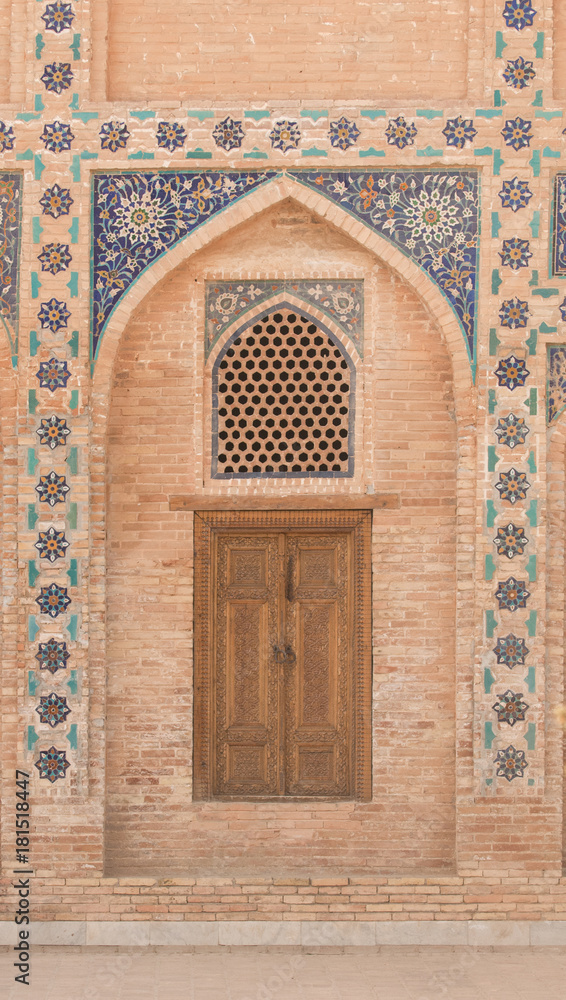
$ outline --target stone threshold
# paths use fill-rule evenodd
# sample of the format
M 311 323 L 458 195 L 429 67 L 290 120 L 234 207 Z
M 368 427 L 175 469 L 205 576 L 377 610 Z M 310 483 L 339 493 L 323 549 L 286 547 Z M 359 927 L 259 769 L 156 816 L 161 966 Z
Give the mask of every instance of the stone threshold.
M 532 921 L 356 921 L 160 921 L 57 921 L 33 922 L 29 925 L 31 945 L 54 946 L 59 945 L 131 947 L 142 946 L 268 946 L 320 947 L 363 946 L 462 946 L 493 947 L 566 946 L 566 920 Z M 12 921 L 0 921 L 0 946 L 13 946 L 17 939 L 18 929 Z

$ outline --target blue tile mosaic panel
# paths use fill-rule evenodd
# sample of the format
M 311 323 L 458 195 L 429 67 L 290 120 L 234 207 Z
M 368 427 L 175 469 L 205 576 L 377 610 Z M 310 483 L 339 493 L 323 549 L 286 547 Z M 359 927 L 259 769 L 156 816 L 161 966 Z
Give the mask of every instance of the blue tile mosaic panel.
M 421 267 L 441 290 L 453 309 L 464 335 L 470 361 L 475 361 L 475 324 L 477 288 L 479 224 L 479 182 L 477 172 L 441 170 L 429 172 L 411 170 L 381 171 L 351 170 L 347 171 L 290 169 L 288 173 L 300 182 L 324 195 L 392 243 Z
M 555 178 L 553 225 L 552 268 L 554 276 L 566 275 L 566 173 L 558 173 Z
M 0 219 L 1 233 L 0 256 L 0 316 L 8 337 L 14 365 L 17 357 L 18 339 L 18 305 L 19 297 L 18 290 L 20 246 L 21 240 L 21 175 L 16 173 L 0 172 Z
M 359 354 L 363 355 L 363 324 L 364 318 L 363 279 L 319 280 L 267 280 L 249 281 L 238 279 L 230 281 L 207 281 L 205 289 L 205 349 L 207 357 L 214 345 L 229 326 L 252 308 L 275 297 L 284 298 L 286 292 L 314 305 L 337 323 L 351 339 Z
M 548 347 L 547 362 L 547 422 L 551 424 L 566 408 L 566 345 L 552 345 Z

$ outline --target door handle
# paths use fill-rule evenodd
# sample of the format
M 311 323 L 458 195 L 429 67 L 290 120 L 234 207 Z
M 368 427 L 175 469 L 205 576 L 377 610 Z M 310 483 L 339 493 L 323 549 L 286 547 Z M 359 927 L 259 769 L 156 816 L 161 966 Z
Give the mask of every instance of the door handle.
M 273 646 L 276 662 L 281 664 L 290 665 L 296 661 L 296 656 L 290 645 L 288 644 L 283 647 L 276 645 Z

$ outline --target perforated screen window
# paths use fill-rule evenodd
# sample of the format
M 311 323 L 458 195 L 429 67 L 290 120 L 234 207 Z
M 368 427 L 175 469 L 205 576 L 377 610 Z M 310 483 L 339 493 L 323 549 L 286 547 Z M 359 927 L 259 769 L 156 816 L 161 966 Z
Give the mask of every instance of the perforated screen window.
M 341 477 L 353 475 L 353 445 L 352 434 L 354 371 L 352 363 L 339 343 L 310 319 L 287 309 L 281 309 L 265 316 L 231 342 L 218 358 L 213 373 L 213 443 L 212 478 L 273 477 Z

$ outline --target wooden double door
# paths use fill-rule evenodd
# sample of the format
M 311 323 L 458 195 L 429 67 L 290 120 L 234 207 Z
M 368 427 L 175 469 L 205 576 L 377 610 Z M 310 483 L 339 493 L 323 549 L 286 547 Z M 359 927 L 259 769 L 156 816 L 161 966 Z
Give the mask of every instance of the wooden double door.
M 196 581 L 195 792 L 196 798 L 369 797 L 370 675 L 369 642 L 369 513 L 356 511 L 310 512 L 275 512 L 215 513 L 196 515 Z

